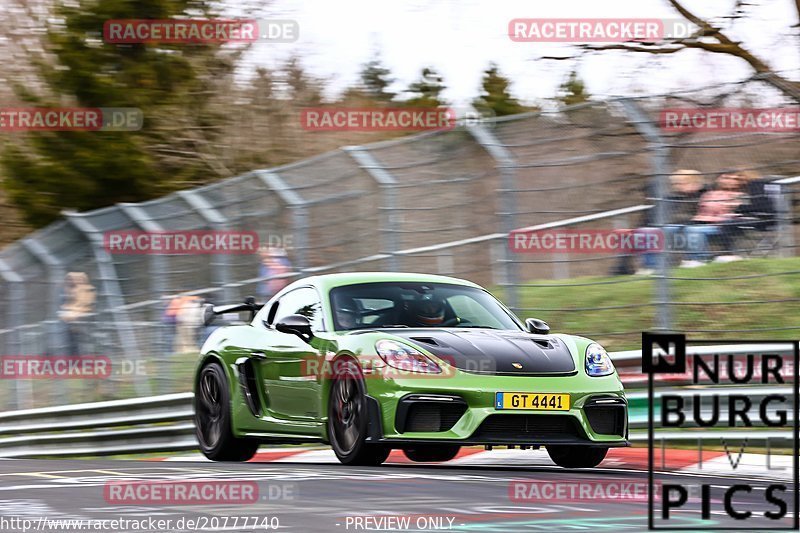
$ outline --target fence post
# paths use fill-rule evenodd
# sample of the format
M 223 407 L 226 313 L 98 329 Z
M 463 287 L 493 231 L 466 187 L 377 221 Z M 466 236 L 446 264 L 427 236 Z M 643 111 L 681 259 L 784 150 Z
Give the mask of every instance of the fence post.
M 389 254 L 388 264 L 391 271 L 399 271 L 398 257 L 394 254 L 401 248 L 397 238 L 398 234 L 396 230 L 398 223 L 396 219 L 396 198 L 395 187 L 397 182 L 393 175 L 385 169 L 367 149 L 361 146 L 350 146 L 342 149 L 356 161 L 357 165 L 368 173 L 376 182 L 379 186 L 383 200 L 383 205 L 378 207 L 384 212 L 380 215 L 381 225 L 381 230 L 384 235 L 382 248 L 381 252 Z
M 665 199 L 669 194 L 667 179 L 669 175 L 669 149 L 656 126 L 647 115 L 632 99 L 622 98 L 620 102 L 630 122 L 648 143 L 648 148 L 652 154 L 651 163 L 653 175 L 653 190 L 656 196 L 655 213 L 655 225 L 662 229 L 668 222 Z M 655 301 L 657 305 L 657 328 L 661 330 L 672 330 L 672 321 L 670 304 L 670 291 L 668 275 L 669 263 L 669 254 L 662 252 L 657 255 L 658 267 L 658 274 L 656 278 L 656 288 Z
M 498 213 L 501 223 L 501 232 L 508 236 L 517 226 L 515 219 L 516 211 L 515 193 L 516 185 L 516 170 L 517 164 L 512 154 L 497 138 L 493 133 L 479 124 L 466 126 L 467 130 L 495 161 L 495 166 L 499 172 L 501 187 L 500 191 L 502 211 Z M 517 308 L 520 300 L 519 295 L 517 264 L 513 261 L 511 249 L 506 242 L 503 255 L 506 268 L 506 282 L 509 289 L 507 293 L 508 306 L 513 310 Z
M 306 201 L 295 191 L 274 171 L 264 170 L 255 171 L 255 175 L 263 181 L 265 185 L 276 193 L 290 210 L 292 227 L 295 234 L 295 245 L 296 252 L 294 264 L 296 270 L 302 270 L 307 268 L 308 230 Z
M 46 267 L 48 273 L 49 295 L 48 293 L 49 305 L 48 317 L 49 329 L 47 347 L 45 351 L 49 354 L 61 355 L 58 351 L 64 347 L 64 339 L 60 326 L 59 314 L 61 302 L 61 290 L 65 275 L 64 265 L 39 241 L 32 237 L 21 240 L 21 245 L 32 255 Z
M 229 220 L 216 208 L 197 190 L 183 190 L 176 193 L 213 229 L 219 231 L 229 230 L 230 225 Z M 216 284 L 222 288 L 221 302 L 233 302 L 232 289 L 227 285 L 231 282 L 230 269 L 230 257 L 226 254 L 214 254 L 211 259 L 213 267 L 212 272 Z
M 149 270 L 148 274 L 151 293 L 150 297 L 156 299 L 160 302 L 150 317 L 153 322 L 158 325 L 152 328 L 154 335 L 145 337 L 144 341 L 149 341 L 157 346 L 161 346 L 162 350 L 159 355 L 169 356 L 172 352 L 172 347 L 164 346 L 163 328 L 169 327 L 162 323 L 161 318 L 164 308 L 163 297 L 166 293 L 165 280 L 167 276 L 166 257 L 160 254 L 149 254 L 148 258 Z M 116 206 L 139 228 L 143 231 L 151 233 L 160 233 L 166 230 L 157 222 L 138 204 L 121 203 Z M 155 382 L 166 381 L 161 379 L 161 372 L 155 376 Z M 165 390 L 157 386 L 157 391 Z
M 791 189 L 787 186 L 779 186 L 778 197 L 777 195 L 779 213 L 778 217 L 780 246 L 779 256 L 783 258 L 793 257 L 794 251 L 794 241 L 792 211 L 792 194 Z
M 437 256 L 437 265 L 438 273 L 442 275 L 454 275 L 455 271 L 454 266 L 453 253 L 449 250 L 441 250 Z
M 20 326 L 24 323 L 23 314 L 26 302 L 25 293 L 25 286 L 23 278 L 4 261 L 0 258 L 0 277 L 7 283 L 9 290 L 9 298 L 4 304 L 9 317 L 8 330 L 4 346 L 5 353 L 9 355 L 23 355 Z M 12 409 L 21 409 L 25 402 L 20 396 L 22 391 L 18 385 L 20 380 L 10 380 L 10 400 Z
M 21 245 L 40 262 L 46 267 L 48 274 L 48 304 L 49 310 L 46 317 L 47 336 L 43 343 L 43 353 L 36 355 L 64 355 L 65 337 L 61 321 L 59 317 L 61 305 L 61 291 L 65 276 L 65 270 L 61 261 L 44 245 L 33 236 L 22 240 Z M 58 397 L 66 398 L 68 394 L 68 389 L 63 381 L 55 380 L 52 385 L 51 393 Z M 29 385 L 26 392 L 32 391 L 33 387 Z
M 508 271 L 504 267 L 504 259 L 505 259 L 508 247 L 508 238 L 505 239 L 494 239 L 489 242 L 490 250 L 491 277 L 493 285 L 502 286 L 507 286 L 509 282 L 506 276 Z

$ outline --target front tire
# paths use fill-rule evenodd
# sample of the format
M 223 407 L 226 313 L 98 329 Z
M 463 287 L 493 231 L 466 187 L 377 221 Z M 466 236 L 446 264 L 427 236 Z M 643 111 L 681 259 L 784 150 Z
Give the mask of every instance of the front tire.
M 351 360 L 339 360 L 334 366 L 335 376 L 331 386 L 328 407 L 328 434 L 332 449 L 341 463 L 356 466 L 378 466 L 389 457 L 390 448 L 366 442 L 368 421 L 367 409 L 366 388 L 358 365 Z
M 415 462 L 443 462 L 448 461 L 456 457 L 461 447 L 457 445 L 439 445 L 434 447 L 425 447 L 404 449 L 404 453 L 407 458 Z
M 227 379 L 222 366 L 218 363 L 212 362 L 201 369 L 195 400 L 195 425 L 197 439 L 200 445 L 201 452 L 209 459 L 215 461 L 241 462 L 251 459 L 257 451 L 259 444 L 256 440 L 235 437 L 232 432 L 231 402 Z
M 597 466 L 603 461 L 606 456 L 608 451 L 608 447 L 596 447 L 580 446 L 560 445 L 558 446 L 547 446 L 547 452 L 556 465 L 566 468 L 592 468 Z

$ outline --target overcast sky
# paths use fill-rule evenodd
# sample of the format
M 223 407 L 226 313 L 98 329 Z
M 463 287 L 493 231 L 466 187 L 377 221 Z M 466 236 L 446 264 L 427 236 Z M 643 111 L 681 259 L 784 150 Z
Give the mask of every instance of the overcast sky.
M 270 17 L 296 19 L 300 27 L 300 40 L 291 44 L 256 43 L 251 53 L 252 63 L 272 66 L 296 52 L 310 72 L 327 80 L 333 96 L 357 80 L 359 68 L 377 50 L 398 81 L 394 89 L 400 90 L 417 78 L 422 67 L 430 64 L 443 75 L 448 88 L 445 97 L 456 105 L 464 105 L 478 93 L 482 72 L 490 61 L 498 63 L 503 73 L 513 79 L 513 94 L 529 104 L 552 97 L 572 67 L 577 67 L 591 94 L 599 96 L 639 93 L 655 93 L 724 81 L 734 81 L 749 76 L 750 71 L 743 61 L 693 50 L 665 56 L 609 52 L 573 61 L 536 61 L 540 55 L 568 55 L 571 49 L 561 44 L 512 42 L 507 35 L 508 21 L 518 18 L 678 18 L 677 14 L 665 0 L 617 0 L 613 2 L 599 2 L 591 0 L 561 0 L 549 3 L 527 0 L 275 0 L 266 8 Z M 755 0 L 745 20 L 736 21 L 731 36 L 742 40 L 779 70 L 800 70 L 797 41 L 791 38 L 799 29 L 790 27 L 797 19 L 792 0 Z M 729 15 L 734 4 L 732 0 L 687 0 L 687 6 L 704 17 L 718 17 Z

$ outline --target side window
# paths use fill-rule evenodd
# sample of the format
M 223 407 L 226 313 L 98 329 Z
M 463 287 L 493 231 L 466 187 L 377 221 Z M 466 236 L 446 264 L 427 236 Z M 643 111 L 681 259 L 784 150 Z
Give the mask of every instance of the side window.
M 321 303 L 315 290 L 309 287 L 304 287 L 293 290 L 281 297 L 278 303 L 277 312 L 274 313 L 274 317 L 271 323 L 275 324 L 283 318 L 290 315 L 295 314 L 306 316 L 311 323 L 312 329 L 316 331 L 321 331 L 323 327 L 322 312 L 322 308 Z M 270 309 L 271 315 L 274 309 Z

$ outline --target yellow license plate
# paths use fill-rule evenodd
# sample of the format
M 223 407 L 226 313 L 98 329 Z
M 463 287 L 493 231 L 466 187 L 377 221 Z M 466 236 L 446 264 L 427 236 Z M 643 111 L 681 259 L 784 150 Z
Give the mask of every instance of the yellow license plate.
M 495 409 L 513 409 L 536 410 L 552 410 L 565 411 L 570 409 L 570 394 L 540 393 L 526 393 L 496 392 Z

